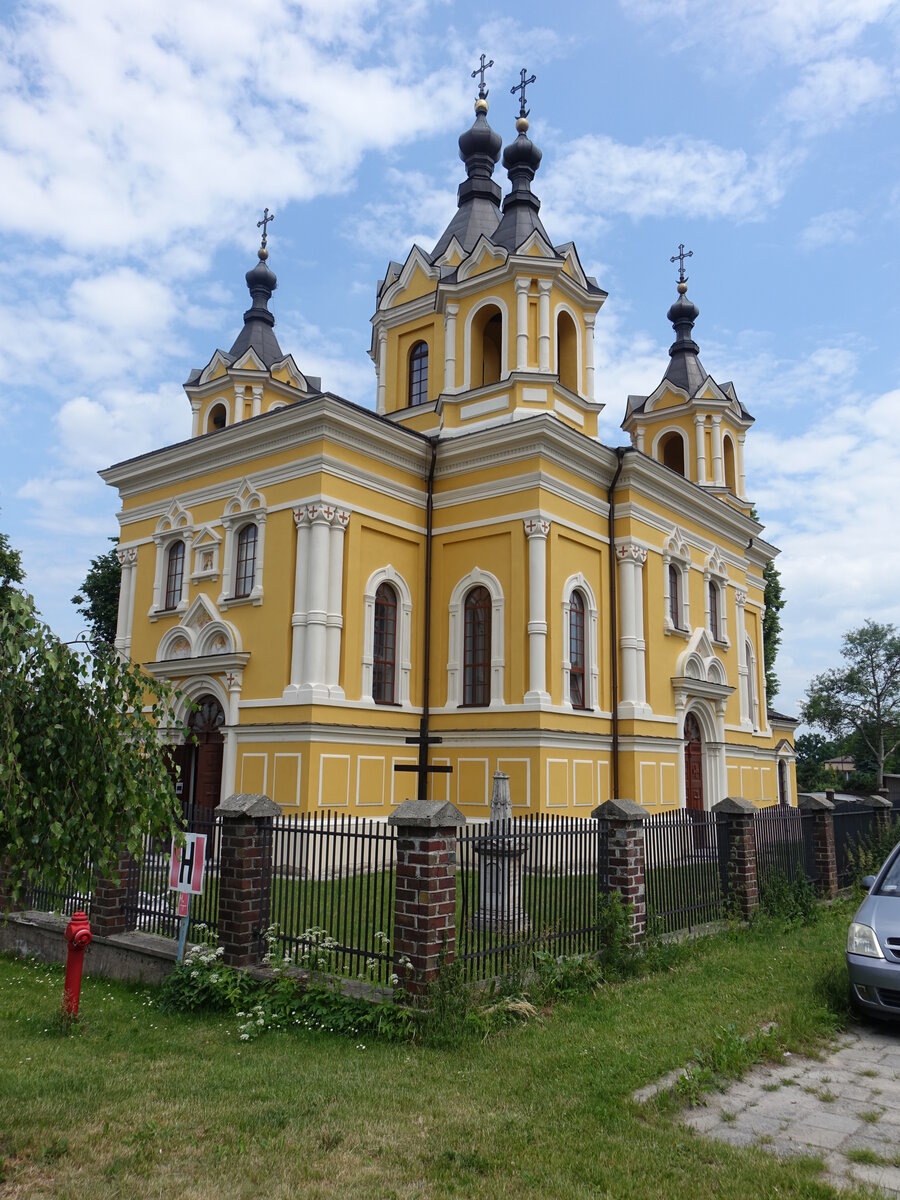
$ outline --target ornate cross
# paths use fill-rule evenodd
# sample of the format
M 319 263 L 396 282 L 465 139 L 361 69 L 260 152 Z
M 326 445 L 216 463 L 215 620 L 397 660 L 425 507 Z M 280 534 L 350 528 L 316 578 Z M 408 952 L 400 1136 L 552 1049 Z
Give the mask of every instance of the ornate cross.
M 420 720 L 420 730 L 419 735 L 405 738 L 406 744 L 418 746 L 417 764 L 394 764 L 394 771 L 413 773 L 417 774 L 417 799 L 422 800 L 427 799 L 427 780 L 429 774 L 451 774 L 453 769 L 451 765 L 429 765 L 428 760 L 428 748 L 432 745 L 441 744 L 442 737 L 428 734 L 427 725 L 427 719 L 423 716 Z
M 264 249 L 267 244 L 267 227 L 268 223 L 275 219 L 275 214 L 268 215 L 270 214 L 267 206 L 264 210 L 264 218 L 257 223 L 257 228 L 262 227 L 263 231 L 261 244 Z
M 510 89 L 510 93 L 514 95 L 517 92 L 521 92 L 520 103 L 520 117 L 526 118 L 529 114 L 525 107 L 526 101 L 526 87 L 536 81 L 536 77 L 533 73 L 530 78 L 526 78 L 526 68 L 521 68 L 521 82 Z
M 480 67 L 473 71 L 470 76 L 474 79 L 478 75 L 480 75 L 478 99 L 485 99 L 489 93 L 485 88 L 485 74 L 486 70 L 494 65 L 494 60 L 485 61 L 486 57 L 483 52 L 480 57 Z
M 680 270 L 678 282 L 683 284 L 687 278 L 684 272 L 684 258 L 693 256 L 693 250 L 685 252 L 683 242 L 679 246 L 679 254 L 670 257 L 670 262 L 674 263 L 677 259 L 679 262 L 679 270 Z

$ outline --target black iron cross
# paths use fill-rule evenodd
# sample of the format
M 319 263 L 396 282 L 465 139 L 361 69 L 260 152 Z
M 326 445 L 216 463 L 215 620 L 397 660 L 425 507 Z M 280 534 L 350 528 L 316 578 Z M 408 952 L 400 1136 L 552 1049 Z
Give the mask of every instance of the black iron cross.
M 684 258 L 693 256 L 693 251 L 685 251 L 683 242 L 679 246 L 679 253 L 675 256 L 671 256 L 670 262 L 674 263 L 677 259 L 679 262 L 680 272 L 678 282 L 681 283 L 685 282 L 687 278 L 684 272 Z
M 262 238 L 262 247 L 265 248 L 267 243 L 267 227 L 268 223 L 275 219 L 275 214 L 270 215 L 267 206 L 264 210 L 264 218 L 257 223 L 257 228 L 262 227 L 263 231 Z
M 526 68 L 521 68 L 521 82 L 510 89 L 510 93 L 514 95 L 517 92 L 521 92 L 520 103 L 520 117 L 527 117 L 529 114 L 525 107 L 526 101 L 526 87 L 536 81 L 536 77 L 533 73 L 530 78 L 526 78 Z
M 395 764 L 394 770 L 398 772 L 417 773 L 417 799 L 422 800 L 427 799 L 427 775 L 440 773 L 447 774 L 452 773 L 452 765 L 428 765 L 428 749 L 430 745 L 439 744 L 443 741 L 440 736 L 428 735 L 426 721 L 423 717 L 420 721 L 420 733 L 416 736 L 405 738 L 406 744 L 418 746 L 418 764 Z
M 480 66 L 470 74 L 473 79 L 480 74 L 479 91 L 478 99 L 485 99 L 489 93 L 485 88 L 485 74 L 486 70 L 494 65 L 494 60 L 485 61 L 486 57 L 483 52 L 480 57 Z

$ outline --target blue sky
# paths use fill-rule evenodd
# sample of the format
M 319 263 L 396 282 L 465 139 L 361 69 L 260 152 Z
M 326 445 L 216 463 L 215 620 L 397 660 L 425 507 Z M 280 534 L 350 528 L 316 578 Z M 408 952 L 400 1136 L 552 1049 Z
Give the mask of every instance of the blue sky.
M 702 310 L 695 331 L 705 366 L 720 382 L 730 379 L 758 422 L 748 437 L 748 489 L 777 545 L 787 598 L 778 708 L 794 711 L 810 676 L 837 661 L 841 633 L 869 616 L 900 623 L 900 555 L 894 511 L 900 501 L 900 138 L 900 2 L 893 0 L 597 0 L 593 3 L 451 3 L 380 0 L 158 0 L 147 6 L 117 0 L 13 0 L 0 21 L 0 332 L 5 400 L 0 407 L 0 526 L 23 552 L 28 585 L 53 628 L 69 639 L 82 627 L 69 599 L 116 527 L 116 495 L 96 478 L 99 467 L 188 435 L 191 413 L 180 384 L 240 329 L 262 207 L 275 210 L 269 250 L 280 284 L 273 303 L 281 345 L 328 389 L 373 408 L 375 376 L 367 353 L 376 282 L 390 257 L 404 259 L 413 239 L 430 248 L 451 214 L 462 173 L 455 139 L 471 121 L 474 85 L 469 75 L 483 50 L 490 59 L 490 122 L 509 141 L 514 136 L 515 102 L 508 92 L 523 65 L 538 76 L 529 94 L 533 137 L 545 155 L 534 187 L 552 240 L 576 239 L 583 262 L 610 294 L 596 324 L 597 387 L 604 441 L 618 445 L 626 395 L 651 391 L 665 370 L 675 272 L 668 259 L 682 241 L 691 249 L 689 293 Z

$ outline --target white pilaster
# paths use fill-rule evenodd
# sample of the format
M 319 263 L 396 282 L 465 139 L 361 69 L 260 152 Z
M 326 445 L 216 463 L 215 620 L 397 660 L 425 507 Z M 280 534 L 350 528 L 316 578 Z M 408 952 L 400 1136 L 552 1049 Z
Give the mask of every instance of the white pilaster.
M 531 282 L 530 278 L 516 278 L 515 285 L 517 302 L 516 359 L 516 370 L 521 371 L 527 370 L 528 348 L 528 295 Z
M 329 589 L 329 558 L 331 518 L 322 504 L 312 504 L 307 507 L 307 515 L 311 524 L 309 549 L 307 594 L 305 664 L 304 679 L 299 690 L 298 699 L 300 703 L 315 703 L 327 700 L 329 695 L 326 677 L 326 642 Z
M 721 416 L 715 413 L 712 417 L 712 428 L 714 483 L 724 487 L 723 458 Z
M 257 416 L 261 414 L 261 409 L 263 394 L 263 385 L 254 385 L 252 388 L 252 416 Z
M 550 369 L 550 293 L 553 281 L 541 278 L 538 282 L 539 300 L 539 370 L 544 373 L 548 373 Z
M 696 445 L 696 456 L 697 482 L 702 484 L 707 482 L 706 454 L 705 443 L 705 416 L 701 414 L 694 414 Z
M 617 553 L 619 564 L 619 620 L 621 660 L 621 686 L 618 712 L 620 717 L 642 718 L 652 715 L 646 698 L 642 571 L 647 558 L 647 549 L 633 542 L 618 544 Z
M 117 625 L 114 645 L 119 657 L 124 660 L 129 657 L 132 636 L 137 548 L 117 549 L 117 558 L 121 568 L 120 585 L 117 616 Z
M 234 384 L 234 423 L 241 422 L 244 418 L 245 385 L 241 384 Z
M 239 705 L 242 688 L 242 672 L 229 672 L 225 679 L 228 692 L 228 707 L 224 743 L 222 773 L 222 787 L 221 798 L 232 794 L 236 791 L 235 782 L 237 753 L 237 728 L 239 724 Z
M 307 595 L 310 531 L 310 525 L 306 507 L 294 509 L 294 519 L 297 531 L 294 598 L 294 604 L 292 616 L 292 643 L 290 677 L 289 685 L 284 692 L 284 699 L 296 699 L 298 689 L 304 678 L 305 666 Z
M 453 393 L 457 390 L 456 383 L 456 320 L 459 309 L 459 305 L 455 303 L 448 303 L 445 312 L 445 352 L 444 375 L 444 392 Z
M 386 355 L 387 333 L 386 329 L 380 328 L 377 333 L 376 352 L 377 393 L 376 404 L 377 415 L 384 415 L 386 407 Z
M 585 393 L 588 400 L 593 402 L 595 398 L 594 357 L 594 345 L 595 313 L 584 313 L 585 331 L 584 359 L 585 365 Z
M 546 546 L 551 523 L 547 520 L 529 518 L 523 523 L 528 543 L 529 581 L 529 618 L 527 626 L 529 642 L 529 689 L 524 698 L 526 707 L 539 708 L 550 703 L 551 698 L 546 689 L 546 653 L 547 631 L 546 608 Z
M 343 596 L 342 589 L 344 546 L 344 535 L 351 515 L 348 510 L 325 509 L 332 514 L 329 541 L 328 592 L 328 610 L 326 622 L 326 664 L 325 679 L 331 699 L 344 699 L 344 692 L 339 682 L 341 641 L 343 624 L 342 605 Z
M 637 450 L 644 453 L 645 447 L 645 430 L 643 427 L 639 427 L 635 432 L 635 439 L 634 443 Z
M 192 413 L 192 423 L 191 436 L 194 437 L 198 436 L 200 432 L 200 412 L 202 401 L 198 398 L 192 398 L 190 401 Z
M 744 453 L 745 437 L 745 433 L 741 432 L 738 436 L 738 451 L 737 449 L 738 461 L 737 467 L 738 473 L 738 495 L 741 499 L 746 497 L 746 482 Z
M 736 632 L 738 655 L 738 682 L 740 723 L 742 727 L 748 730 L 752 729 L 752 713 L 748 702 L 749 698 L 748 680 L 750 665 L 747 659 L 746 652 L 745 619 L 745 606 L 747 598 L 747 593 L 740 589 L 736 589 L 735 594 L 736 616 Z

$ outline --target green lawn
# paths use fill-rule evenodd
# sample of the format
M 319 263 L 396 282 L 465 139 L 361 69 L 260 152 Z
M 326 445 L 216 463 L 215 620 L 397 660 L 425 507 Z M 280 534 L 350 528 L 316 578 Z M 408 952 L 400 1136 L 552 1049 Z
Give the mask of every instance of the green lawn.
M 673 971 L 603 989 L 597 996 L 558 1006 L 540 1022 L 453 1050 L 352 1041 L 323 1034 L 272 1034 L 250 1044 L 237 1041 L 236 1021 L 218 1016 L 179 1018 L 159 1014 L 151 992 L 89 978 L 84 985 L 81 1028 L 65 1037 L 55 1023 L 62 978 L 56 970 L 0 959 L 0 1160 L 0 1197 L 121 1198 L 344 1197 L 655 1197 L 678 1198 L 833 1197 L 813 1159 L 782 1162 L 766 1154 L 712 1143 L 680 1126 L 670 1103 L 635 1107 L 631 1092 L 714 1045 L 715 1031 L 730 1023 L 746 1033 L 774 1018 L 786 1048 L 806 1048 L 836 1022 L 828 1001 L 840 1007 L 843 943 L 850 910 L 844 905 L 814 927 L 786 932 L 741 932 L 704 940 Z

